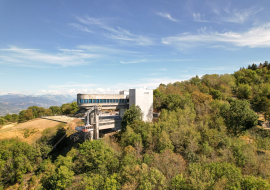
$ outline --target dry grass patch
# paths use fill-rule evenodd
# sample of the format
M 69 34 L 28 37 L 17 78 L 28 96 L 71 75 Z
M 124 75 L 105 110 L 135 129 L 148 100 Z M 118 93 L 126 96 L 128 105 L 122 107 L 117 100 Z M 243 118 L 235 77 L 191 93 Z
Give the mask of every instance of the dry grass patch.
M 42 131 L 46 130 L 45 129 L 54 127 L 59 124 L 59 122 L 38 118 L 37 118 L 24 123 L 20 123 L 10 127 L 0 129 L 0 140 L 2 139 L 6 139 L 17 138 L 24 142 L 27 142 L 28 144 L 32 144 L 38 139 L 42 136 Z M 27 133 L 29 133 L 29 137 L 28 135 Z

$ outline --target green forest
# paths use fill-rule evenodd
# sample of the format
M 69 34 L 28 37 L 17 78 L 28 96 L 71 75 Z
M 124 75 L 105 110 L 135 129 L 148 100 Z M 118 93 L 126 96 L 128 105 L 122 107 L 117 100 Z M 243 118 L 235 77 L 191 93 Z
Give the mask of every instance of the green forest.
M 52 152 L 52 145 L 68 131 L 64 128 L 64 124 L 60 124 L 56 127 L 42 132 L 42 136 L 36 143 L 31 145 L 14 139 L 8 139 L 0 141 L 0 189 L 6 189 L 16 184 L 19 189 L 78 190 L 82 189 L 91 190 L 121 190 L 154 190 L 158 189 L 183 190 L 214 190 L 230 189 L 259 190 L 270 189 L 270 131 L 258 125 L 258 120 L 263 123 L 270 118 L 270 64 L 266 62 L 258 65 L 254 64 L 230 74 L 208 74 L 201 77 L 196 76 L 186 81 L 165 84 L 161 84 L 154 91 L 154 111 L 160 113 L 159 117 L 150 123 L 143 122 L 140 108 L 133 105 L 124 114 L 121 131 L 102 139 L 80 143 L 75 143 L 66 137 Z M 44 115 L 64 114 L 74 114 L 78 108 L 76 102 L 65 106 L 43 109 L 34 106 L 21 112 L 18 116 L 10 115 L 2 118 L 1 122 L 17 121 L 22 122 Z

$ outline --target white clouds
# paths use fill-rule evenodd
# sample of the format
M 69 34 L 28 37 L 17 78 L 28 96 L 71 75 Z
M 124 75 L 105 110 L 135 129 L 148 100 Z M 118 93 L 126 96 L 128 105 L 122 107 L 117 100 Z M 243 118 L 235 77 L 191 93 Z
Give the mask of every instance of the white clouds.
M 77 17 L 75 18 L 82 24 L 88 25 L 89 26 L 93 25 L 97 26 L 102 29 L 110 33 L 103 33 L 103 35 L 107 38 L 115 40 L 119 40 L 117 41 L 122 42 L 128 43 L 128 45 L 137 45 L 146 46 L 155 44 L 153 39 L 146 36 L 133 34 L 129 31 L 120 27 L 118 27 L 114 28 L 108 25 L 105 19 L 99 19 L 90 17 L 88 16 L 83 17 L 85 18 Z
M 239 10 L 235 10 L 231 11 L 228 9 L 224 9 L 224 11 L 229 15 L 222 18 L 223 21 L 228 22 L 239 23 L 243 23 L 249 19 L 252 15 L 254 15 L 262 10 L 263 10 L 263 8 L 259 8 L 253 7 L 249 9 Z
M 173 18 L 170 14 L 166 13 L 158 12 L 156 12 L 156 14 L 162 17 L 170 20 L 176 22 L 178 22 L 178 20 Z
M 0 49 L 0 64 L 6 64 L 19 66 L 40 68 L 56 66 L 68 66 L 87 65 L 98 62 L 106 60 L 114 60 L 113 63 L 111 61 L 107 62 L 108 65 L 113 64 L 119 63 L 122 58 L 127 56 L 131 59 L 140 56 L 144 56 L 146 55 L 140 52 L 124 50 L 124 49 L 115 48 L 115 46 L 109 46 L 87 45 L 79 45 L 71 49 L 67 49 L 61 48 L 55 51 L 54 53 L 50 53 L 44 50 L 36 49 L 30 49 L 22 48 L 14 46 L 10 46 L 6 49 Z M 123 64 L 129 64 L 124 62 L 123 62 Z
M 67 83 L 69 84 L 57 85 L 52 85 L 48 87 L 51 88 L 59 88 L 57 89 L 66 88 L 75 88 L 73 87 L 80 88 L 86 88 L 98 86 L 97 84 L 87 84 L 89 83 L 85 84 L 71 83 Z
M 84 32 L 93 33 L 93 32 L 86 27 L 83 26 L 77 23 L 69 23 L 69 25 L 75 28 Z
M 182 78 L 159 77 L 153 78 L 144 78 L 133 80 L 128 81 L 121 83 L 117 83 L 102 85 L 103 84 L 77 83 L 73 82 L 60 85 L 50 85 L 48 90 L 41 90 L 37 93 L 40 94 L 67 94 L 74 95 L 78 93 L 100 94 L 118 94 L 120 90 L 127 90 L 131 88 L 142 88 L 146 87 L 149 89 L 154 89 L 158 87 L 160 83 L 168 84 L 169 83 L 173 83 L 177 81 L 179 81 L 186 80 L 190 78 L 190 76 L 182 76 Z M 152 73 L 153 76 L 158 75 L 158 73 Z
M 71 66 L 89 64 L 89 61 L 97 58 L 100 56 L 97 54 L 93 54 L 85 52 L 72 50 L 67 50 L 61 49 L 62 52 L 52 54 L 50 53 L 40 51 L 42 50 L 32 49 L 27 49 L 19 48 L 14 46 L 10 46 L 10 48 L 6 49 L 0 49 L 0 63 L 5 64 L 9 63 L 21 65 L 20 66 L 38 67 L 42 67 L 50 65 Z
M 78 49 L 82 49 L 82 50 L 91 52 L 96 53 L 100 53 L 105 54 L 103 53 L 110 54 L 137 54 L 141 52 L 130 51 L 128 50 L 119 49 L 112 46 L 106 46 L 90 45 L 81 45 L 77 46 Z
M 191 35 L 193 34 L 179 34 L 181 35 L 167 37 L 162 39 L 162 42 L 165 44 L 177 46 L 179 48 L 191 47 L 196 46 L 211 44 L 216 44 L 223 43 L 235 46 L 244 47 L 249 47 L 253 48 L 258 47 L 270 47 L 270 23 L 268 23 L 258 27 L 254 27 L 245 32 L 239 33 L 241 32 L 227 32 L 223 33 L 215 32 L 206 32 L 203 34 Z
M 120 61 L 120 63 L 124 64 L 128 64 L 139 63 L 148 61 L 145 59 L 141 59 L 143 60 L 139 60 L 127 61 Z
M 202 15 L 199 13 L 193 13 L 193 15 L 194 21 L 201 22 L 210 22 L 208 21 L 203 19 L 204 17 L 204 15 Z

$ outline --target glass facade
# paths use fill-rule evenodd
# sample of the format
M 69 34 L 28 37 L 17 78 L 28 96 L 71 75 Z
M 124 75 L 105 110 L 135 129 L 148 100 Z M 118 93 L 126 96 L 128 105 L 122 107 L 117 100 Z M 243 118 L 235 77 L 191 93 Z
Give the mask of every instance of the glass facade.
M 78 99 L 78 104 L 91 103 L 128 103 L 129 101 L 129 99 Z

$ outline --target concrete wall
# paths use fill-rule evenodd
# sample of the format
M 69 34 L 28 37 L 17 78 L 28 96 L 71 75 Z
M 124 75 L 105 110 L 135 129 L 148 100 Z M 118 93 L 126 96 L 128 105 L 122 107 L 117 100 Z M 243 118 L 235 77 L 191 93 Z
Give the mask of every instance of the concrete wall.
M 129 107 L 133 104 L 138 105 L 141 109 L 143 113 L 143 121 L 150 122 L 152 121 L 153 117 L 153 90 L 145 89 L 129 89 Z

